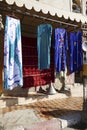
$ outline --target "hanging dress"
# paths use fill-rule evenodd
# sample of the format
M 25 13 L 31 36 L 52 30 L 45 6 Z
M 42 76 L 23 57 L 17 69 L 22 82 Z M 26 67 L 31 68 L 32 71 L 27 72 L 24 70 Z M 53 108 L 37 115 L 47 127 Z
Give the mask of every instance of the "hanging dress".
M 71 32 L 70 35 L 70 49 L 69 47 L 70 53 L 70 67 L 69 65 L 70 69 L 70 73 L 72 73 L 76 71 L 77 69 L 77 58 L 78 60 L 77 51 L 78 53 L 77 48 L 78 48 L 77 44 L 78 46 L 76 36 L 76 32 Z
M 22 66 L 22 57 L 21 42 L 21 29 L 20 20 L 18 19 L 13 18 L 8 16 L 6 16 L 5 29 L 4 45 L 4 88 L 7 89 L 13 89 L 15 87 L 19 86 L 23 86 L 23 81 Z
M 81 71 L 82 70 L 83 62 L 83 56 L 82 43 L 82 32 L 80 31 L 78 31 L 76 37 L 77 37 L 78 49 L 78 71 Z
M 82 53 L 82 35 L 81 31 L 77 31 L 79 32 L 71 32 L 70 35 L 70 49 L 69 47 L 70 53 L 70 73 L 72 73 L 78 71 L 82 69 L 83 58 Z
M 37 43 L 38 57 L 38 68 L 41 69 L 49 69 L 50 67 L 50 52 L 51 42 L 52 30 L 52 26 L 49 24 L 40 24 L 37 29 Z
M 68 46 L 68 39 L 66 30 L 62 28 L 56 28 L 55 31 L 55 66 L 56 72 L 65 71 L 66 65 L 66 61 Z

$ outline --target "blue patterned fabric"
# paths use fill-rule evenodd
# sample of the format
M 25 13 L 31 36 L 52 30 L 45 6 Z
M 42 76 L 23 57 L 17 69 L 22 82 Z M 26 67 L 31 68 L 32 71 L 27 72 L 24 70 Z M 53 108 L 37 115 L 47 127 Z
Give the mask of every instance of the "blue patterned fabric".
M 38 56 L 38 68 L 41 69 L 49 69 L 50 67 L 50 52 L 51 42 L 52 30 L 52 26 L 49 24 L 40 24 L 37 29 L 37 42 Z
M 20 20 L 7 16 L 6 15 L 5 30 L 4 46 L 4 88 L 7 89 L 13 89 L 15 87 L 19 86 L 23 86 L 23 81 L 22 66 L 22 57 L 21 42 L 21 29 Z
M 68 42 L 67 31 L 65 29 L 61 28 L 56 28 L 55 31 L 55 66 L 56 72 L 65 71 L 66 65 L 66 59 L 68 47 Z
M 78 54 L 77 49 L 78 45 L 77 47 L 78 43 L 77 45 L 76 33 L 75 32 L 71 32 L 70 35 L 70 49 L 69 47 L 70 53 L 70 73 L 71 73 L 77 70 L 77 52 Z
M 80 31 L 76 32 L 71 32 L 70 35 L 70 50 L 69 48 L 70 52 L 70 73 L 73 73 L 74 72 L 82 69 L 83 60 L 82 53 L 82 32 Z
M 80 31 L 78 31 L 76 37 L 77 37 L 78 47 L 78 64 L 77 62 L 78 66 L 78 71 L 81 71 L 83 67 L 82 68 L 83 64 L 83 56 L 82 43 L 82 32 Z

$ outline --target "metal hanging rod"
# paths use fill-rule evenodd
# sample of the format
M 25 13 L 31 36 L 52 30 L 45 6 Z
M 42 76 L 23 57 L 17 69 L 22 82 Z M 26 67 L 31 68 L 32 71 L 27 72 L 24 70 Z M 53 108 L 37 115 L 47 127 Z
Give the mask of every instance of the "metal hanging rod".
M 22 11 L 18 9 L 14 10 L 10 7 L 5 8 L 1 7 L 0 8 L 1 11 L 9 12 L 13 13 L 12 12 L 24 15 L 33 17 L 39 19 L 43 19 L 44 21 L 47 20 L 45 21 L 50 21 L 54 23 L 59 23 L 60 25 L 64 24 L 65 25 L 74 27 L 78 27 L 78 25 L 70 23 L 57 20 L 56 20 L 42 16 L 36 14 L 32 14 L 28 12 L 22 12 Z
M 41 16 L 34 14 L 33 13 L 33 17 L 38 18 L 49 21 L 56 23 L 60 23 L 62 26 L 62 24 L 75 27 L 78 27 L 78 25 L 74 24 L 72 24 L 65 22 L 57 20 L 56 20 L 42 16 Z M 30 13 L 27 15 L 32 15 Z

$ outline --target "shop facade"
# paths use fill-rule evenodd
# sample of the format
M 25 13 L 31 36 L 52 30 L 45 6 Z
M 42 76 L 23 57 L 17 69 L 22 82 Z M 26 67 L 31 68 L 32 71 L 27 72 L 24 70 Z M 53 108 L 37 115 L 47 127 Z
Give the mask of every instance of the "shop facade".
M 74 73 L 67 75 L 67 71 L 58 73 L 55 76 L 54 57 L 54 38 L 52 35 L 52 40 L 50 52 L 50 68 L 48 69 L 39 70 L 38 67 L 38 63 L 37 44 L 37 29 L 38 25 L 43 24 L 51 24 L 53 28 L 53 30 L 56 28 L 64 28 L 69 32 L 71 32 L 81 30 L 82 24 L 86 23 L 87 19 L 87 17 L 80 13 L 69 12 L 71 11 L 71 5 L 72 5 L 69 0 L 67 3 L 68 3 L 65 9 L 63 10 L 62 10 L 65 4 L 66 4 L 66 0 L 65 3 L 64 5 L 64 3 L 60 1 L 61 8 L 60 9 L 56 7 L 56 0 L 52 7 L 52 4 L 48 5 L 46 1 L 34 1 L 30 0 L 30 1 L 25 0 L 20 2 L 15 0 L 5 0 L 7 1 L 1 0 L 0 3 L 0 11 L 2 16 L 3 24 L 4 26 L 5 24 L 5 20 L 6 16 L 9 16 L 14 17 L 20 19 L 21 24 L 22 44 L 22 50 L 23 70 L 23 86 L 21 90 L 18 92 L 20 93 L 26 89 L 29 91 L 33 90 L 36 91 L 41 87 L 45 88 L 46 89 L 49 85 L 51 81 L 57 89 L 60 89 L 62 86 L 63 82 L 61 78 L 62 77 L 66 78 L 64 82 L 66 86 L 74 86 L 75 84 L 75 74 L 76 76 L 81 79 L 78 81 L 81 81 L 82 75 L 79 77 L 78 75 L 80 74 L 74 72 Z M 0 57 L 1 55 L 0 61 L 1 59 L 0 76 L 1 76 L 0 81 L 0 85 L 1 92 L 4 92 L 3 87 L 3 68 L 4 70 L 3 64 L 4 54 L 3 56 L 4 42 L 4 29 L 2 29 L 0 33 L 1 43 L 1 52 Z

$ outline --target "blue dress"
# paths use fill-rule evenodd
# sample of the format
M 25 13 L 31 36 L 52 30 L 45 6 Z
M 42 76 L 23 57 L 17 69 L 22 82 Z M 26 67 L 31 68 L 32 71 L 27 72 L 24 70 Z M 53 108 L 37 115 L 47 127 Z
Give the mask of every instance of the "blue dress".
M 69 47 L 70 53 L 70 73 L 72 73 L 76 71 L 77 69 L 77 58 L 78 60 L 77 53 L 78 53 L 77 48 L 78 46 L 76 37 L 76 33 L 75 32 L 71 32 L 70 35 L 70 49 Z
M 83 56 L 82 51 L 82 32 L 80 31 L 76 32 L 71 32 L 70 35 L 70 49 L 69 47 L 70 53 L 70 64 L 69 69 L 70 67 L 69 71 L 70 69 L 70 73 L 72 73 L 76 71 L 82 70 L 83 58 L 82 54 Z
M 40 24 L 37 29 L 37 43 L 38 57 L 38 68 L 41 69 L 49 69 L 50 67 L 50 52 L 51 42 L 52 30 L 52 26 L 49 24 Z
M 83 64 L 83 56 L 82 43 L 82 32 L 80 31 L 78 31 L 76 37 L 77 37 L 78 47 L 78 71 L 81 71 L 83 67 L 82 68 Z
M 68 48 L 68 42 L 67 31 L 65 29 L 61 28 L 56 28 L 55 31 L 55 66 L 56 72 L 65 71 L 66 65 L 67 52 Z

